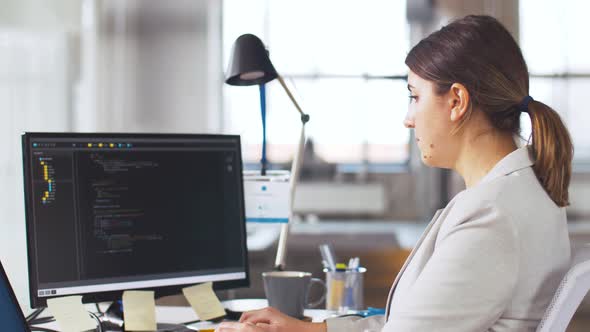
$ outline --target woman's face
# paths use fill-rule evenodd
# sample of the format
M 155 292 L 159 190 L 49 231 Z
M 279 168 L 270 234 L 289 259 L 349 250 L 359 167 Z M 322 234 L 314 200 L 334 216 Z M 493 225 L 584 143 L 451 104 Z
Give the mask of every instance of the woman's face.
M 421 159 L 426 165 L 435 167 L 446 168 L 451 168 L 454 163 L 454 157 L 457 153 L 457 146 L 456 137 L 452 136 L 451 133 L 455 125 L 451 120 L 451 111 L 453 104 L 447 95 L 438 96 L 435 92 L 433 83 L 421 78 L 411 71 L 408 73 L 408 86 L 410 97 L 410 102 L 408 112 L 403 124 L 408 128 L 413 128 L 415 132 L 416 143 L 421 153 Z

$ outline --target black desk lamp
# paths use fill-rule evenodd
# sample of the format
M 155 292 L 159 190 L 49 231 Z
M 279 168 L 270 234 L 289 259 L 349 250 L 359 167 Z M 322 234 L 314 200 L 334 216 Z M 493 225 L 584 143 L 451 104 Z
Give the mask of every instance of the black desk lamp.
M 309 120 L 309 116 L 303 112 L 285 83 L 283 79 L 277 72 L 269 58 L 268 52 L 260 39 L 254 35 L 250 34 L 244 34 L 237 38 L 233 46 L 229 66 L 226 77 L 226 83 L 231 85 L 244 86 L 259 85 L 263 127 L 263 137 L 261 167 L 261 174 L 266 175 L 267 164 L 266 155 L 266 101 L 265 84 L 277 78 L 283 88 L 301 116 L 301 133 L 298 147 L 292 163 L 290 178 L 290 197 L 291 201 L 290 212 L 290 219 L 292 219 L 295 188 L 301 165 L 301 160 L 305 143 L 305 125 Z M 286 247 L 286 241 L 288 233 L 288 223 L 284 223 L 281 228 L 274 269 L 282 271 L 285 265 Z

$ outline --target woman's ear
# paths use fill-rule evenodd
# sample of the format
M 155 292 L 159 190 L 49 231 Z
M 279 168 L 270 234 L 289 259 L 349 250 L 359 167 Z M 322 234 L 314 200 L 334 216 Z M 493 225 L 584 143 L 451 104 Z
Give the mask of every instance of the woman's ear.
M 469 107 L 470 97 L 469 93 L 466 87 L 459 83 L 453 83 L 449 91 L 449 101 L 451 108 L 450 119 L 452 122 L 456 122 L 460 120 L 464 117 L 467 112 Z

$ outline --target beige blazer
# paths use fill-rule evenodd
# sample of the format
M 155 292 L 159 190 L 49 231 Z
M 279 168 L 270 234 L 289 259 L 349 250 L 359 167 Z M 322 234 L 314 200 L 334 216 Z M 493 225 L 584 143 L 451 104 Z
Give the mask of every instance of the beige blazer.
M 503 159 L 475 186 L 460 192 L 447 206 L 436 213 L 393 283 L 388 299 L 386 315 L 366 318 L 348 317 L 327 320 L 328 331 L 376 331 L 399 332 L 436 331 L 534 331 L 570 263 L 570 249 L 565 210 L 556 206 L 539 183 L 531 167 L 533 163 L 527 146 L 516 150 Z

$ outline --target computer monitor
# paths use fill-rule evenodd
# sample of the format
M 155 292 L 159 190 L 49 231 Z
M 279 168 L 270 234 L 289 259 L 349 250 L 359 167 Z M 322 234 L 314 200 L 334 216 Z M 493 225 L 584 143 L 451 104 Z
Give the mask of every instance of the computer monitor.
M 120 299 L 123 291 L 131 289 L 148 289 L 156 291 L 156 296 L 178 293 L 184 286 L 212 281 L 216 290 L 249 286 L 249 277 L 244 210 L 241 150 L 239 135 L 139 134 L 24 133 L 23 138 L 24 181 L 31 307 L 44 307 L 48 298 L 77 294 L 83 296 L 83 302 L 100 302 Z

